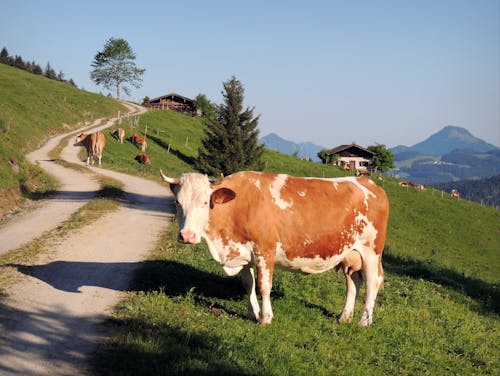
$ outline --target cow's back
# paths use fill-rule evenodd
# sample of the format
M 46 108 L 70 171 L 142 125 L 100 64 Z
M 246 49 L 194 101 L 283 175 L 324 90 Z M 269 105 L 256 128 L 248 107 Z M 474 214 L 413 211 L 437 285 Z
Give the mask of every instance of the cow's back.
M 384 246 L 388 214 L 388 201 L 384 190 L 367 178 L 340 178 L 336 179 L 300 178 L 290 176 L 252 172 L 243 172 L 229 176 L 222 181 L 221 185 L 236 191 L 236 198 L 224 205 L 216 206 L 210 220 L 212 231 L 219 237 L 230 235 L 235 241 L 243 244 L 251 240 L 263 249 L 283 249 L 289 259 L 302 258 L 317 258 L 326 259 L 341 253 L 358 241 L 374 242 L 373 247 L 376 254 L 381 254 Z

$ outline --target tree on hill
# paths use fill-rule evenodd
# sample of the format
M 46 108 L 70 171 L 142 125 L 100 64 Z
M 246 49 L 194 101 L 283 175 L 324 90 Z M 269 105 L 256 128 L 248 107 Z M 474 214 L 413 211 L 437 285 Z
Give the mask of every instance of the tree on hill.
M 4 46 L 3 48 L 0 52 L 0 63 L 8 65 L 9 63 L 9 54 L 6 48 Z
M 381 144 L 376 144 L 368 147 L 367 149 L 375 153 L 375 155 L 372 161 L 372 165 L 376 170 L 384 172 L 388 171 L 390 169 L 395 167 L 395 159 L 393 154 L 387 149 L 385 145 Z
M 123 39 L 110 38 L 106 43 L 103 50 L 96 54 L 91 65 L 93 69 L 90 74 L 91 79 L 98 85 L 102 85 L 109 90 L 113 88 L 116 89 L 116 96 L 119 100 L 121 88 L 128 96 L 130 92 L 128 85 L 132 85 L 136 88 L 140 87 L 142 83 L 142 75 L 145 70 L 137 67 L 135 63 L 136 57 L 131 47 L 127 41 Z
M 196 168 L 210 175 L 215 176 L 221 173 L 228 175 L 238 171 L 247 169 L 262 170 L 263 166 L 261 159 L 264 147 L 258 143 L 258 136 L 259 132 L 257 128 L 259 117 L 253 117 L 253 109 L 247 108 L 243 110 L 244 86 L 234 76 L 223 84 L 224 89 L 223 93 L 224 103 L 214 107 L 214 116 L 205 117 L 206 134 L 198 151 L 199 155 L 196 161 Z
M 48 62 L 44 71 L 44 74 L 46 78 L 53 79 L 53 80 L 57 79 L 57 75 L 54 69 L 51 67 L 50 62 Z
M 206 95 L 199 93 L 196 97 L 194 101 L 195 102 L 195 106 L 197 110 L 200 110 L 204 117 L 211 117 L 215 116 L 215 111 L 214 106 L 211 102 L 206 96 Z

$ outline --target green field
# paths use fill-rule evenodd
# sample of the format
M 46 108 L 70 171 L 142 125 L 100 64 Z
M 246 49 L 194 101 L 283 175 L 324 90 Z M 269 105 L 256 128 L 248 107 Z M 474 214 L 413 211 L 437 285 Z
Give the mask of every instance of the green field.
M 246 320 L 246 298 L 239 279 L 225 276 L 222 270 L 210 257 L 205 245 L 187 246 L 175 243 L 176 223 L 172 226 L 137 276 L 133 291 L 116 309 L 116 318 L 111 325 L 116 335 L 100 348 L 95 358 L 97 374 L 110 375 L 234 374 L 249 375 L 277 375 L 454 374 L 500 374 L 499 353 L 500 211 L 470 202 L 453 200 L 437 191 L 419 191 L 399 187 L 395 179 L 384 177 L 383 181 L 375 180 L 387 190 L 391 204 L 391 210 L 384 262 L 386 281 L 377 301 L 373 326 L 361 329 L 356 325 L 362 310 L 363 288 L 356 306 L 356 317 L 352 324 L 338 324 L 336 320 L 343 306 L 345 290 L 343 275 L 332 272 L 316 275 L 302 275 L 276 270 L 272 296 L 275 319 L 269 327 L 260 327 Z M 200 120 L 171 112 L 155 111 L 143 115 L 135 132 L 144 133 L 146 124 L 152 167 L 143 166 L 132 160 L 139 150 L 129 143 L 108 142 L 103 159 L 103 166 L 157 179 L 159 167 L 171 175 L 193 170 L 192 159 L 196 157 L 203 126 Z M 344 173 L 333 167 L 304 161 L 267 150 L 264 157 L 268 171 L 324 177 L 339 176 Z

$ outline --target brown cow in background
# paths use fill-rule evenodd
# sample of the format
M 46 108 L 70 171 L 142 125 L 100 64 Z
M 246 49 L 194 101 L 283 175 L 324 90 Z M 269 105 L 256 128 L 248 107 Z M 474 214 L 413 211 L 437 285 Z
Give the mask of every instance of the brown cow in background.
M 123 140 L 125 136 L 125 132 L 123 128 L 119 128 L 115 130 L 111 133 L 111 134 L 114 138 L 122 144 L 123 144 Z
M 147 147 L 147 143 L 145 138 L 137 134 L 133 134 L 130 138 L 130 141 L 134 144 L 141 147 L 141 151 L 144 152 L 146 151 Z
M 87 153 L 87 159 L 86 164 L 89 165 L 89 160 L 91 165 L 95 164 L 94 163 L 94 156 L 98 156 L 98 164 L 101 165 L 102 153 L 106 142 L 104 134 L 99 131 L 91 134 L 82 133 L 76 137 L 74 146 L 85 146 Z
M 139 153 L 135 158 L 135 160 L 142 164 L 147 165 L 151 165 L 151 158 L 150 154 L 143 153 Z

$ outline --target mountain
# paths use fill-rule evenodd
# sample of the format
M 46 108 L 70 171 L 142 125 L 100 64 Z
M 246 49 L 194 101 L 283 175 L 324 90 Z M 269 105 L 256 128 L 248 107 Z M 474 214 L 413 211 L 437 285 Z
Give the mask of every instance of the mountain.
M 442 155 L 457 149 L 466 149 L 478 152 L 486 152 L 497 148 L 497 147 L 473 136 L 467 129 L 461 127 L 451 126 L 447 126 L 423 141 L 412 146 L 411 149 L 425 155 L 436 156 Z
M 410 147 L 401 145 L 389 150 L 395 155 L 396 168 L 395 172 L 398 177 L 422 184 L 429 184 L 469 179 L 487 178 L 500 173 L 500 148 L 486 142 L 474 136 L 464 128 L 452 126 L 447 126 L 423 141 Z
M 317 155 L 319 151 L 327 148 L 308 142 L 300 143 L 296 143 L 287 140 L 274 133 L 272 133 L 260 138 L 259 143 L 264 144 L 267 148 L 289 155 L 296 155 L 300 158 L 309 158 L 315 162 L 319 162 L 320 160 Z

